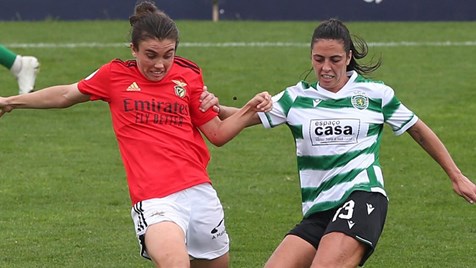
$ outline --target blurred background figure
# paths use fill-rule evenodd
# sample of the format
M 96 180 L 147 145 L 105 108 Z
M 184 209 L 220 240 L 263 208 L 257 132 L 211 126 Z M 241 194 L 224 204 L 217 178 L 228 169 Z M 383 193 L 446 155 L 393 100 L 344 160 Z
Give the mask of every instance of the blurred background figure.
M 13 75 L 16 79 L 18 83 L 19 90 L 19 94 L 25 94 L 30 92 L 34 90 L 35 83 L 36 77 L 39 71 L 40 64 L 37 58 L 32 56 L 22 56 L 15 53 L 4 46 L 0 44 L 0 64 L 6 67 Z

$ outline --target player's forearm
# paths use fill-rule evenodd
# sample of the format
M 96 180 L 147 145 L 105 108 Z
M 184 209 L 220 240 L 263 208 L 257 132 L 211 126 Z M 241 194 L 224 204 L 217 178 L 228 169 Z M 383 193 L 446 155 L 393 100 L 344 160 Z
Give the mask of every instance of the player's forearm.
M 231 116 L 240 110 L 240 109 L 236 107 L 233 107 L 221 105 L 219 107 L 219 115 L 218 115 L 221 120 L 223 120 Z
M 60 86 L 54 86 L 41 90 L 27 94 L 13 96 L 6 98 L 7 104 L 15 109 L 37 109 L 60 108 L 65 108 L 70 106 L 74 104 L 75 102 L 67 97 L 68 89 L 71 85 L 62 85 Z
M 219 115 L 218 115 L 221 120 L 225 120 L 227 118 L 240 111 L 240 108 L 226 106 L 220 105 Z M 254 113 L 251 117 L 250 119 L 247 119 L 245 128 L 250 126 L 259 124 L 261 122 L 257 113 Z
M 217 146 L 221 146 L 225 144 L 231 140 L 241 132 L 245 127 L 249 126 L 257 114 L 249 105 L 245 105 L 242 109 L 231 107 L 237 110 L 234 112 L 229 114 L 227 118 L 220 122 L 214 133 L 208 138 L 213 144 Z
M 429 127 L 425 125 L 423 121 L 419 120 L 413 127 L 409 129 L 409 133 L 412 137 L 442 168 L 446 172 L 450 179 L 458 178 L 461 172 L 457 166 L 449 153 L 447 149 L 441 141 L 433 131 Z

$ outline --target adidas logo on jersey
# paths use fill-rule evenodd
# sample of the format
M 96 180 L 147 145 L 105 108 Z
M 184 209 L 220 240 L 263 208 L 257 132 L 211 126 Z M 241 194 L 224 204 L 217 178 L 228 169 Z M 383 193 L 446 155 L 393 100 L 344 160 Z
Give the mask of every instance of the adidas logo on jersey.
M 139 91 L 141 90 L 139 86 L 138 86 L 136 82 L 134 82 L 125 90 L 128 91 Z

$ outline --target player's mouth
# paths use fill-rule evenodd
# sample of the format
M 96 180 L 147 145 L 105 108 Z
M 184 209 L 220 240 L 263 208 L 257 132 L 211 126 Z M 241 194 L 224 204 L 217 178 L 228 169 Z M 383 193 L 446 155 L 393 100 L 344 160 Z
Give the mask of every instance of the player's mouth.
M 151 77 L 155 79 L 159 79 L 163 78 L 163 77 L 165 73 L 164 71 L 150 71 L 149 73 Z
M 335 76 L 333 75 L 327 74 L 323 74 L 319 77 L 321 78 L 320 81 L 323 82 L 331 82 L 334 78 L 335 80 Z

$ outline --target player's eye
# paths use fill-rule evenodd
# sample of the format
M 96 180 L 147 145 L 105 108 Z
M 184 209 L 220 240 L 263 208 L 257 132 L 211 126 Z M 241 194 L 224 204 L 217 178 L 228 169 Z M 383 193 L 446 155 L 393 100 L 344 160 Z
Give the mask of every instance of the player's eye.
M 319 63 L 322 63 L 326 60 L 322 57 L 314 57 L 314 60 Z
M 333 63 L 337 63 L 341 61 L 342 59 L 342 57 L 338 56 L 336 57 L 332 57 L 331 60 Z

